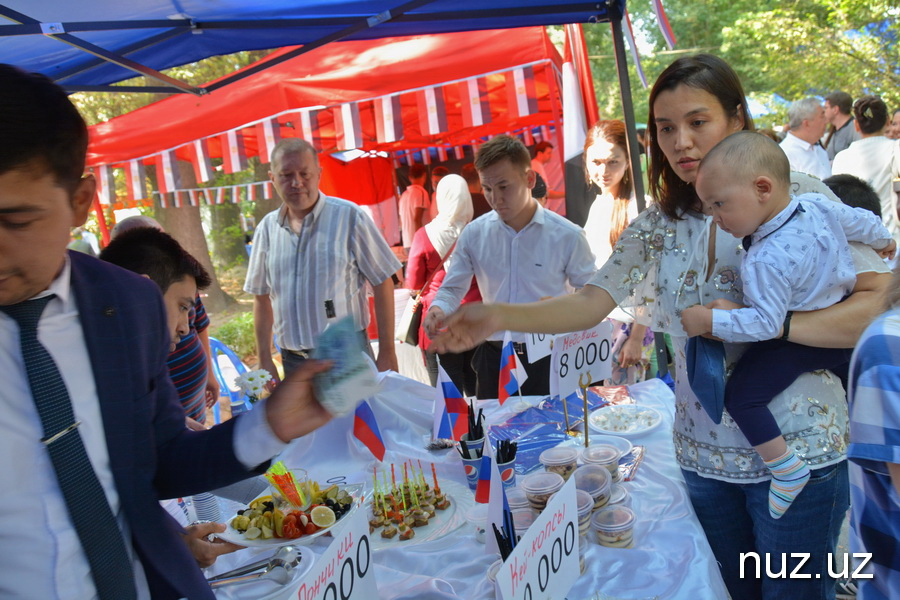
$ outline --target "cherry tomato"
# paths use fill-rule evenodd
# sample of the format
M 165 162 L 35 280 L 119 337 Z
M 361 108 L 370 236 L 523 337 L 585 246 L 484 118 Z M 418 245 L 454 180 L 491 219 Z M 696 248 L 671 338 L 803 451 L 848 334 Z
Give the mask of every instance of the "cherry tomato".
M 308 535 L 312 534 L 317 532 L 319 528 L 311 521 L 310 520 L 305 527 L 304 533 Z

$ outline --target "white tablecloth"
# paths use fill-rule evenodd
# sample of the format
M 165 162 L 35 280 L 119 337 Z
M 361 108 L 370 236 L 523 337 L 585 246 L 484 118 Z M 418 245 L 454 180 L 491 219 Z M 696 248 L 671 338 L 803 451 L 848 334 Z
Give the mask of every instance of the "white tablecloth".
M 631 495 L 638 518 L 633 549 L 610 549 L 591 543 L 586 555 L 587 570 L 566 596 L 569 600 L 658 598 L 662 599 L 717 600 L 728 597 L 707 542 L 688 501 L 682 476 L 675 460 L 671 432 L 674 410 L 673 392 L 657 379 L 630 388 L 638 404 L 657 408 L 663 416 L 663 425 L 631 441 L 646 447 L 645 457 L 634 480 L 625 484 Z M 381 550 L 375 554 L 376 576 L 380 598 L 387 600 L 472 599 L 493 599 L 493 589 L 484 577 L 488 565 L 495 559 L 486 557 L 484 545 L 476 542 L 468 525 L 443 539 L 403 548 Z M 381 390 L 371 402 L 388 450 L 385 463 L 421 459 L 424 465 L 435 462 L 440 480 L 450 479 L 466 485 L 461 462 L 456 451 L 429 452 L 423 448 L 430 437 L 434 389 L 396 374 L 385 375 Z M 344 475 L 349 481 L 371 484 L 372 455 L 352 434 L 352 415 L 336 420 L 311 435 L 292 443 L 281 457 L 291 465 L 303 466 L 319 482 Z M 513 398 L 502 408 L 496 400 L 479 402 L 491 422 L 499 421 L 539 399 L 527 397 L 524 402 Z M 240 552 L 220 558 L 217 572 L 248 560 Z M 291 598 L 297 590 L 285 589 L 284 598 Z M 320 538 L 318 551 L 327 539 Z

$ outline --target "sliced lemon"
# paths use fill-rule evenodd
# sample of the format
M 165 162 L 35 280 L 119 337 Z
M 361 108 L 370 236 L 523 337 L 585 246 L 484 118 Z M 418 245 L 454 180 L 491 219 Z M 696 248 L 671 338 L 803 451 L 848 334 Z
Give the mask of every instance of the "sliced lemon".
M 311 520 L 318 528 L 328 528 L 336 522 L 336 517 L 334 511 L 330 508 L 326 506 L 316 506 L 310 513 Z

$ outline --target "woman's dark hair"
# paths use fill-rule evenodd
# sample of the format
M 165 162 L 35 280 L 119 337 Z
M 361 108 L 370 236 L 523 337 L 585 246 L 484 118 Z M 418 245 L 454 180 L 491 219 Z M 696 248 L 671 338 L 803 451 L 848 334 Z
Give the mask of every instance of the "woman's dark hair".
M 726 114 L 732 118 L 743 117 L 743 130 L 754 130 L 753 122 L 746 105 L 745 95 L 737 74 L 724 60 L 709 54 L 699 54 L 677 59 L 660 74 L 651 91 L 649 99 L 649 121 L 648 125 L 650 166 L 649 182 L 651 194 L 667 216 L 679 220 L 683 211 L 696 205 L 699 201 L 693 185 L 685 182 L 678 176 L 669 164 L 659 145 L 655 123 L 654 105 L 660 93 L 672 90 L 681 85 L 704 91 L 716 97 Z
M 859 126 L 860 132 L 866 134 L 874 134 L 882 131 L 887 123 L 888 117 L 888 113 L 886 105 L 880 97 L 870 95 L 861 97 L 857 99 L 853 106 L 853 113 Z
M 0 174 L 28 166 L 49 170 L 58 185 L 73 194 L 84 173 L 88 136 L 87 128 L 84 121 L 62 88 L 45 76 L 37 73 L 28 73 L 10 65 L 0 63 Z
M 626 168 L 623 178 L 618 187 L 617 194 L 614 198 L 614 204 L 611 216 L 610 239 L 610 246 L 614 247 L 619 237 L 628 224 L 628 216 L 627 211 L 633 189 L 633 183 L 631 177 L 631 171 L 628 167 L 628 159 L 626 130 L 624 122 L 617 120 L 600 120 L 589 129 L 585 142 L 583 156 L 586 177 L 590 183 L 587 167 L 587 153 L 589 148 L 600 139 L 620 147 L 625 157 Z

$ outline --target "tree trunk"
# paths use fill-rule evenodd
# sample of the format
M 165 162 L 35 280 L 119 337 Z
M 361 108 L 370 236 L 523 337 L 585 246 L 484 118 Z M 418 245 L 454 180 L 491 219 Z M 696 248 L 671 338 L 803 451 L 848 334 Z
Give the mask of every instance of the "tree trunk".
M 227 203 L 220 205 L 210 206 L 210 238 L 213 261 L 216 267 L 226 271 L 237 264 L 246 264 L 247 257 L 244 245 L 244 236 L 240 226 L 240 208 L 238 204 L 232 203 Z
M 178 208 L 161 208 L 157 202 L 156 207 L 156 217 L 167 233 L 171 235 L 193 256 L 200 262 L 209 273 L 212 283 L 205 291 L 204 305 L 211 312 L 218 312 L 236 303 L 234 299 L 226 294 L 221 288 L 211 261 L 209 250 L 202 226 L 199 207 L 189 205 Z M 189 162 L 177 161 L 184 187 L 192 188 L 196 187 L 194 171 Z

